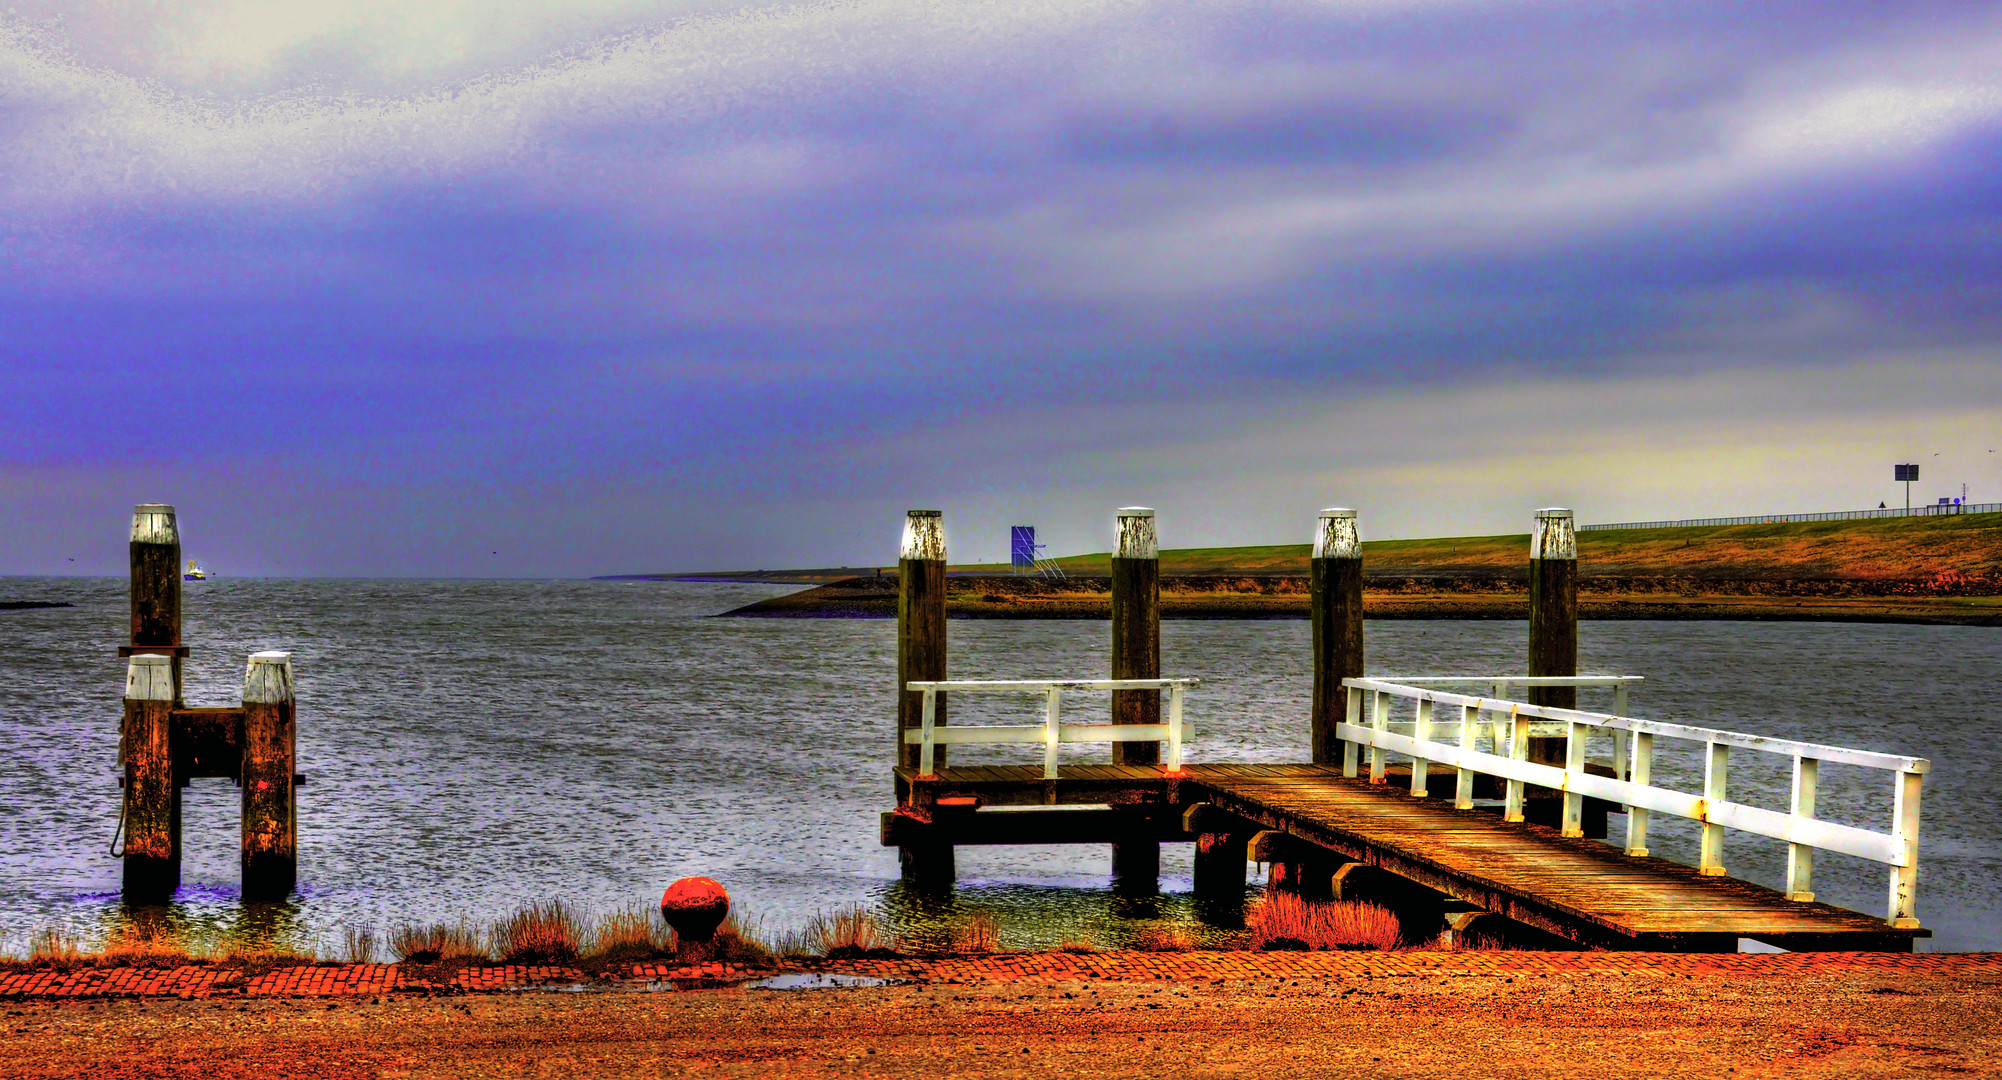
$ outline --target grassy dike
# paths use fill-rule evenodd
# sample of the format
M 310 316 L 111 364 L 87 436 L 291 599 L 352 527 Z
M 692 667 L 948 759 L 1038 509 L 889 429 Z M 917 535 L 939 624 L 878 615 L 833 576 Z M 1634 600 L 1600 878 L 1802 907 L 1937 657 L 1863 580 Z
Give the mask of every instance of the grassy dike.
M 2002 514 L 1989 514 L 1687 528 L 1582 531 L 1580 535 L 1581 616 L 1592 619 L 1747 619 L 1859 621 L 2002 625 Z M 1364 543 L 1366 615 L 1372 618 L 1527 618 L 1527 533 L 1494 536 L 1375 541 Z M 1306 616 L 1308 544 L 1164 550 L 1162 554 L 1163 618 L 1302 618 Z M 998 563 L 954 566 L 948 588 L 948 614 L 963 618 L 1109 618 L 1109 552 L 1056 559 L 1070 579 L 1064 583 L 1019 576 Z M 894 571 L 831 581 L 819 587 L 739 608 L 732 615 L 782 617 L 895 617 Z

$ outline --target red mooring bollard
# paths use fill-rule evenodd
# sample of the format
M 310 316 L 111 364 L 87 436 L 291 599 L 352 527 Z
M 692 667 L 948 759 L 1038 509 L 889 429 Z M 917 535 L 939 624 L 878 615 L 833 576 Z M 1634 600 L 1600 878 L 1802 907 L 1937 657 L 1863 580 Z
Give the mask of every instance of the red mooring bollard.
M 676 881 L 665 890 L 661 903 L 662 916 L 682 943 L 708 943 L 729 913 L 729 895 L 721 884 L 707 877 L 686 877 Z

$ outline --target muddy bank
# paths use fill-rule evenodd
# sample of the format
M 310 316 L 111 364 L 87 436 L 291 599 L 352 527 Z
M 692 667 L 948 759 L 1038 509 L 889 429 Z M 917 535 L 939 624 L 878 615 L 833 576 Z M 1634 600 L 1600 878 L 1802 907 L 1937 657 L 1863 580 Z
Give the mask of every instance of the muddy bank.
M 1749 579 L 1682 576 L 1625 576 L 1605 574 L 1583 577 L 1579 587 L 1582 619 L 1860 621 L 2002 626 L 2002 598 L 1989 580 L 1922 578 L 1861 580 L 1818 578 Z M 1390 571 L 1371 572 L 1365 586 L 1365 616 L 1380 619 L 1525 619 L 1528 611 L 1525 575 L 1408 575 Z M 1061 581 L 1010 575 L 956 575 L 948 579 L 947 611 L 954 618 L 1035 619 L 1109 619 L 1110 579 L 1083 576 Z M 1169 619 L 1292 619 L 1307 617 L 1308 585 L 1306 577 L 1289 575 L 1218 574 L 1162 577 L 1162 617 Z M 769 598 L 726 613 L 733 616 L 813 618 L 895 618 L 897 578 L 892 574 L 844 579 L 785 596 Z
M 936 1077 L 947 1076 L 1404 1076 L 1654 1078 L 1669 1076 L 1837 1077 L 1995 1075 L 2002 1061 L 2002 971 L 1975 958 L 1907 957 L 1895 965 L 1720 956 L 1713 965 L 1658 964 L 1645 957 L 1514 960 L 1508 953 L 1418 965 L 1393 954 L 1247 978 L 1018 978 L 811 991 L 722 990 L 676 993 L 535 993 L 204 1001 L 8 1002 L 0 1027 L 9 1047 L 0 1075 L 198 1077 L 657 1076 Z

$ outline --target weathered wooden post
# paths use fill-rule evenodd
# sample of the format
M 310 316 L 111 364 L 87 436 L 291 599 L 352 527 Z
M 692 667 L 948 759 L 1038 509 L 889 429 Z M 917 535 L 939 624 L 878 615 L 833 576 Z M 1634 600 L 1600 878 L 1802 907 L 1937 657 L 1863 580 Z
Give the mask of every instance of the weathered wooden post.
M 1112 678 L 1117 679 L 1155 679 L 1160 677 L 1159 588 L 1159 555 L 1154 510 L 1143 507 L 1123 507 L 1117 513 L 1117 540 L 1111 563 Z M 1135 839 L 1112 844 L 1112 874 L 1114 887 L 1122 892 L 1151 894 L 1159 890 L 1159 841 Z M 1158 725 L 1162 723 L 1159 690 L 1114 690 L 1111 695 L 1111 720 L 1116 725 Z M 1114 765 L 1153 765 L 1160 762 L 1159 741 L 1113 743 Z
M 920 746 L 903 742 L 906 731 L 922 727 L 925 694 L 907 689 L 911 681 L 939 681 L 947 679 L 946 592 L 946 547 L 941 510 L 908 510 L 901 541 L 898 592 L 898 687 L 897 760 L 903 767 L 919 768 Z M 925 888 L 949 887 L 954 879 L 953 850 L 949 842 L 931 839 L 899 845 L 900 866 L 905 882 Z M 934 704 L 934 725 L 943 726 L 947 720 L 947 694 L 937 693 Z M 947 746 L 935 746 L 933 768 L 945 766 Z M 936 830 L 925 830 L 929 838 Z
M 243 691 L 243 725 L 241 784 L 241 857 L 243 897 L 248 901 L 278 900 L 290 895 L 296 883 L 295 699 L 289 653 L 272 651 L 253 654 L 248 662 Z
M 912 510 L 907 513 L 903 531 L 899 566 L 898 617 L 898 761 L 906 767 L 918 767 L 919 746 L 904 743 L 904 731 L 921 727 L 924 693 L 907 689 L 911 681 L 938 681 L 947 678 L 946 601 L 946 547 L 940 510 Z M 936 695 L 934 724 L 946 724 L 947 694 Z M 935 749 L 935 765 L 945 765 L 947 748 L 941 745 Z
M 1312 762 L 1331 765 L 1340 761 L 1342 751 L 1334 729 L 1345 718 L 1346 696 L 1341 681 L 1364 674 L 1363 578 L 1359 528 L 1355 509 L 1329 508 L 1320 512 L 1310 569 L 1310 614 L 1312 625 L 1313 678 L 1311 732 Z
M 165 504 L 139 504 L 134 507 L 129 547 L 130 591 L 130 639 L 118 652 L 136 661 L 148 657 L 138 689 L 142 717 L 135 728 L 134 668 L 129 667 L 121 756 L 127 768 L 123 798 L 126 823 L 125 896 L 138 904 L 164 902 L 180 884 L 181 795 L 172 752 L 171 711 L 183 704 L 182 660 L 188 652 L 181 640 L 181 552 L 175 507 Z
M 1578 651 L 1577 546 L 1572 510 L 1560 508 L 1547 508 L 1536 511 L 1529 556 L 1529 676 L 1576 676 Z M 1527 758 L 1539 763 L 1563 766 L 1566 762 L 1566 738 L 1530 738 Z M 1575 687 L 1531 687 L 1528 701 L 1534 705 L 1570 709 L 1577 707 Z
M 158 654 L 134 654 L 129 659 L 122 726 L 121 753 L 124 766 L 123 789 L 123 896 L 128 903 L 157 904 L 166 902 L 178 887 L 180 875 L 179 795 L 171 743 L 172 714 L 177 693 L 174 658 Z

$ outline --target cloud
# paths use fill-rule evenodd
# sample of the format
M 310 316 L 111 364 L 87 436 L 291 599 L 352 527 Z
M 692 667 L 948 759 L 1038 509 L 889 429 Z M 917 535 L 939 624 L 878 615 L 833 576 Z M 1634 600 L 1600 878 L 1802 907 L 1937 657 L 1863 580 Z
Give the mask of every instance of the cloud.
M 1834 4 L 1817 15 L 1719 4 L 1308 3 L 1303 0 L 738 4 L 287 5 L 232 2 L 64 9 L 37 2 L 0 17 L 0 345 L 15 393 L 0 404 L 0 463 L 90 470 L 163 456 L 190 477 L 241 460 L 304 463 L 327 485 L 420 473 L 447 487 L 630 491 L 649 485 L 686 500 L 884 498 L 926 476 L 937 489 L 1041 445 L 1015 493 L 1044 481 L 1091 494 L 1201 474 L 1202 455 L 1128 458 L 1122 431 L 1252 440 L 1334 401 L 1398 401 L 1460 387 L 1581 386 L 1608 400 L 1674 378 L 1744 382 L 1931 355 L 1991 356 L 2002 308 L 1990 262 L 2002 210 L 1991 162 L 2002 135 L 1995 67 L 2002 25 L 1991 12 L 1934 4 Z M 1280 488 L 1312 486 L 1277 455 L 1239 454 Z M 1810 429 L 1831 405 L 1810 396 L 1775 412 Z M 158 414 L 184 421 L 136 445 L 130 433 Z M 1425 469 L 1425 444 L 1398 440 L 1400 467 Z M 949 453 L 927 450 L 923 431 L 955 431 Z

